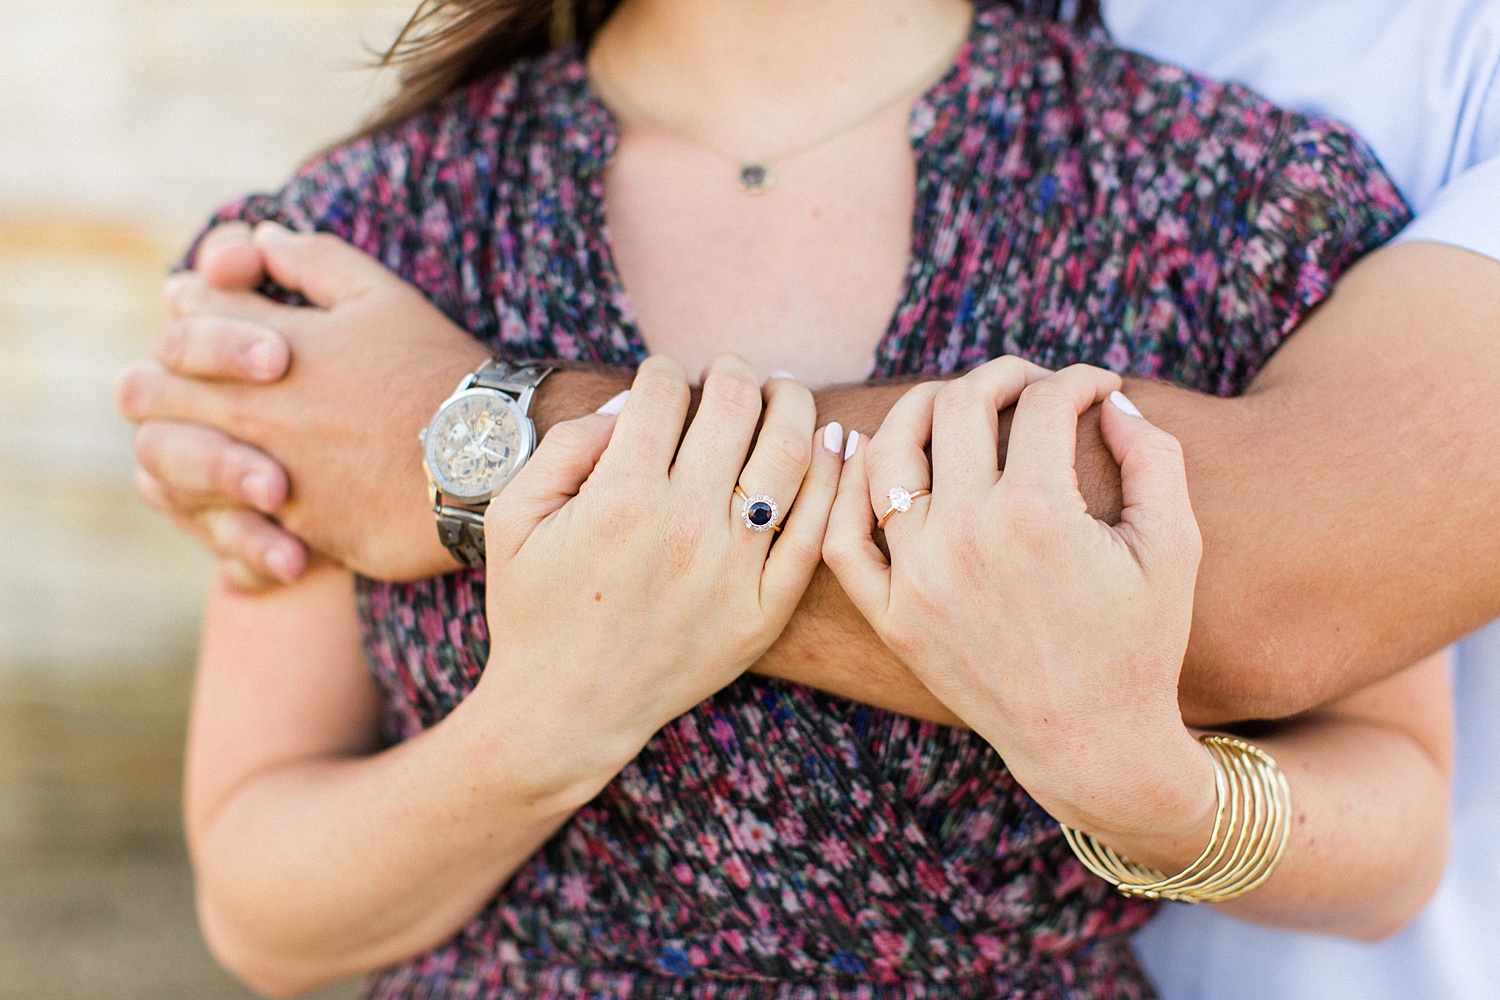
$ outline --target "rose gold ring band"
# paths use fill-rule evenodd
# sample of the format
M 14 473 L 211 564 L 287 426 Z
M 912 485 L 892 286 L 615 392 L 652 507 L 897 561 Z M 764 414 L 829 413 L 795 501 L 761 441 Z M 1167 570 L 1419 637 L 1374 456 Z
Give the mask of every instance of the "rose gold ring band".
M 890 505 L 886 512 L 879 517 L 876 525 L 877 529 L 883 530 L 887 522 L 894 514 L 909 511 L 915 499 L 930 495 L 931 491 L 927 489 L 919 489 L 911 492 L 900 486 L 890 488 L 887 495 Z

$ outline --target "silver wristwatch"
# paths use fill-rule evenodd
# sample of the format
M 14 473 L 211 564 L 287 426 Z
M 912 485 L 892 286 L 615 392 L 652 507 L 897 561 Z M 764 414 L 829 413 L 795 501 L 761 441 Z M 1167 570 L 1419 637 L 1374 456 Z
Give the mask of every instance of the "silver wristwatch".
M 481 566 L 485 564 L 484 509 L 522 467 L 536 447 L 536 430 L 528 412 L 536 389 L 552 368 L 538 365 L 516 365 L 491 358 L 465 378 L 450 397 L 443 402 L 419 438 L 440 540 L 464 565 Z

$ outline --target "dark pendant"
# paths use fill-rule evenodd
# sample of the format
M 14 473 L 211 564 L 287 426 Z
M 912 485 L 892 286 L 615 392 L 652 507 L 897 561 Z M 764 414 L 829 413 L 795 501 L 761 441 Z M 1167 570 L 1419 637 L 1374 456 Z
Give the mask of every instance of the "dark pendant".
M 770 189 L 773 181 L 773 177 L 768 167 L 762 164 L 750 164 L 742 167 L 739 174 L 740 184 L 743 191 L 749 194 L 761 194 Z

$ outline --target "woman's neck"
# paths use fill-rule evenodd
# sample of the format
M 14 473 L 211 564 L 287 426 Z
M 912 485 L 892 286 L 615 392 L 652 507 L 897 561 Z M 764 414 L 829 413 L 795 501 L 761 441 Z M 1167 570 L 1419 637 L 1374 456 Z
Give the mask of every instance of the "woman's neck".
M 837 128 L 935 79 L 964 40 L 973 11 L 966 0 L 625 0 L 597 37 L 589 58 L 597 79 L 606 80 L 625 106 L 615 110 L 641 113 L 654 123 L 750 156 L 791 147 Z

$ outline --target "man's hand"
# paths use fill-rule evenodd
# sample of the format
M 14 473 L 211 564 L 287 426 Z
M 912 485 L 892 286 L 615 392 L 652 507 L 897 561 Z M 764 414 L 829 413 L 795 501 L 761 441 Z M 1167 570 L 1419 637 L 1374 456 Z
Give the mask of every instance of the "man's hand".
M 167 286 L 171 321 L 151 361 L 134 366 L 121 376 L 117 400 L 122 416 L 141 423 L 137 436 L 141 494 L 233 563 L 242 582 L 294 579 L 307 564 L 298 538 L 314 551 L 354 569 L 390 579 L 415 579 L 452 569 L 457 565 L 437 541 L 416 436 L 463 375 L 486 357 L 486 349 L 378 262 L 330 235 L 294 233 L 270 223 L 251 232 L 244 225 L 217 229 L 204 244 L 197 271 L 176 275 Z M 310 308 L 278 304 L 252 290 L 264 276 L 308 299 Z M 289 479 L 283 467 L 318 472 Z

